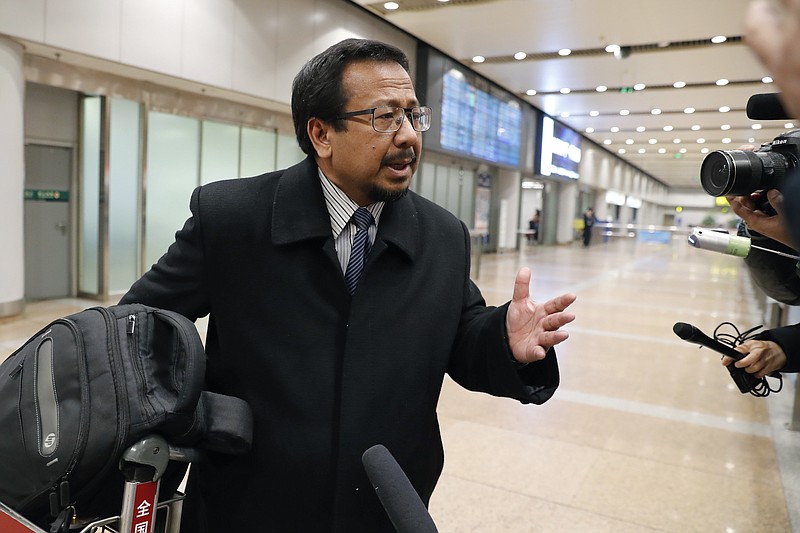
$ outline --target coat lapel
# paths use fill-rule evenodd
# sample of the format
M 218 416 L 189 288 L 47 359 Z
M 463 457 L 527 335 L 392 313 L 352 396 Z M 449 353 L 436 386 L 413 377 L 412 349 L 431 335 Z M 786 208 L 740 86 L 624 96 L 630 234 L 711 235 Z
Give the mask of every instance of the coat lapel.
M 302 162 L 287 169 L 280 177 L 273 204 L 272 231 L 273 244 L 284 245 L 311 239 L 328 237 L 332 237 L 330 221 L 319 180 L 316 163 L 309 157 Z
M 274 245 L 285 245 L 318 238 L 327 238 L 330 242 L 330 249 L 335 259 L 329 215 L 319 179 L 317 166 L 313 158 L 309 157 L 302 162 L 287 169 L 279 179 L 273 206 L 272 227 L 272 237 Z M 399 200 L 387 203 L 381 216 L 378 232 L 371 257 L 376 257 L 391 244 L 413 261 L 417 255 L 420 238 L 420 229 L 414 194 L 410 193 Z

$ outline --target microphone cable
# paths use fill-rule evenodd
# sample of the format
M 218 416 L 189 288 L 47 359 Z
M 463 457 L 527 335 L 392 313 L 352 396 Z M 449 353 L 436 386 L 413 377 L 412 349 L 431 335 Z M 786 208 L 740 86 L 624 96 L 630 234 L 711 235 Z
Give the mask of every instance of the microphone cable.
M 756 336 L 756 331 L 764 326 L 761 325 L 755 326 L 741 333 L 734 323 L 728 322 L 722 322 L 714 329 L 713 338 L 722 343 L 733 348 Z M 759 379 L 752 378 L 758 382 L 749 390 L 750 394 L 757 397 L 765 397 L 772 393 L 777 393 L 781 391 L 783 386 L 783 376 L 778 372 L 774 372 L 768 375 L 779 380 L 778 388 L 772 388 L 766 378 L 766 376 Z M 720 331 L 724 326 L 728 326 L 734 332 Z

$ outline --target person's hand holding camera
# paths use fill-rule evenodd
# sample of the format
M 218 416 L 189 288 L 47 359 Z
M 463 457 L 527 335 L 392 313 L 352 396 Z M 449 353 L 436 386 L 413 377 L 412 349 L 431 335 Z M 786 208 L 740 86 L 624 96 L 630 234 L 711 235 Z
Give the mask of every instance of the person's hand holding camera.
M 725 196 L 733 212 L 745 222 L 747 228 L 767 237 L 793 248 L 794 246 L 783 215 L 783 197 L 779 190 L 775 189 L 764 191 L 758 191 L 746 196 Z M 742 145 L 738 150 L 753 151 L 756 147 L 752 145 Z M 772 206 L 772 210 L 766 211 L 762 208 L 766 205 Z
M 793 248 L 795 247 L 783 217 L 783 196 L 776 188 L 765 192 L 758 192 L 748 196 L 730 196 L 726 197 L 734 213 L 744 221 L 748 228 L 760 234 Z M 762 210 L 763 200 L 763 195 L 765 195 L 776 214 L 771 214 Z
M 732 363 L 737 367 L 742 369 L 760 379 L 784 367 L 787 361 L 787 356 L 781 347 L 776 343 L 772 341 L 751 339 L 734 348 L 746 356 L 736 362 L 733 358 L 724 355 L 722 359 L 722 364 L 726 366 Z

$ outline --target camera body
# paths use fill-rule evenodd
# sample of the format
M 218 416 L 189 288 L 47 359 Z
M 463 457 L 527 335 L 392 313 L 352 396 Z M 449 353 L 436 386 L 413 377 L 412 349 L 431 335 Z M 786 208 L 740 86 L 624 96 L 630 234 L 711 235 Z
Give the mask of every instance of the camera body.
M 754 151 L 736 150 L 717 150 L 707 155 L 701 166 L 700 176 L 702 188 L 711 196 L 746 196 L 758 191 L 773 189 L 781 189 L 785 180 L 793 169 L 797 167 L 800 160 L 800 130 L 791 130 L 780 135 L 770 142 L 762 144 L 759 150 Z

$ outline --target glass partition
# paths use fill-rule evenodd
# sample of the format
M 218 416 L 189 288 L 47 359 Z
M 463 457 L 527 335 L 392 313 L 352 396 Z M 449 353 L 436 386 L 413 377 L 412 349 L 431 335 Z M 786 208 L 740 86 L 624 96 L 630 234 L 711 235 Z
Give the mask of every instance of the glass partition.
M 241 132 L 241 150 L 239 176 L 243 177 L 259 175 L 263 173 L 273 171 L 278 169 L 276 160 L 277 154 L 276 146 L 277 140 L 277 134 L 273 131 L 264 131 L 251 128 L 242 127 Z
M 146 269 L 156 262 L 174 240 L 175 232 L 182 227 L 185 221 L 191 215 L 188 206 L 192 191 L 198 184 L 200 160 L 200 120 L 156 112 L 149 112 L 148 119 L 145 227 L 145 247 L 144 260 Z
M 82 98 L 81 115 L 80 160 L 79 189 L 80 193 L 79 204 L 79 218 L 78 291 L 88 295 L 98 295 L 100 291 L 100 198 L 102 142 L 102 118 L 103 98 L 99 96 L 86 96 Z
M 240 126 L 209 121 L 202 121 L 202 135 L 200 177 L 201 184 L 224 179 L 239 177 L 239 154 Z
M 109 293 L 114 294 L 124 293 L 139 276 L 139 231 L 140 167 L 141 108 L 139 103 L 120 99 L 112 99 L 110 103 L 109 180 L 109 208 L 108 212 L 109 238 Z

